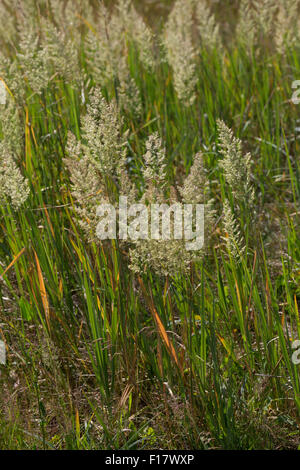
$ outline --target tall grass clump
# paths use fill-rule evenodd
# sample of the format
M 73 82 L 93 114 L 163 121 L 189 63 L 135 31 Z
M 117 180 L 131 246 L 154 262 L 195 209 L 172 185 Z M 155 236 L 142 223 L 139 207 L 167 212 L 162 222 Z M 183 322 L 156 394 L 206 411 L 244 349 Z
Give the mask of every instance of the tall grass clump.
M 238 3 L 238 8 L 208 1 L 179 0 L 154 4 L 150 10 L 163 16 L 144 15 L 150 2 L 113 1 L 2 0 L 0 10 L 0 338 L 6 348 L 6 363 L 0 365 L 0 449 L 246 449 L 299 449 L 300 373 L 295 343 L 300 337 L 299 307 L 300 293 L 300 210 L 299 117 L 292 84 L 300 78 L 300 58 L 298 24 L 299 2 L 264 0 Z M 205 209 L 204 244 L 197 251 L 186 251 L 186 239 L 100 239 L 99 206 L 106 203 L 117 207 L 125 195 L 129 204 L 141 204 L 151 219 L 150 205 L 203 204 Z M 172 231 L 180 221 L 171 218 Z

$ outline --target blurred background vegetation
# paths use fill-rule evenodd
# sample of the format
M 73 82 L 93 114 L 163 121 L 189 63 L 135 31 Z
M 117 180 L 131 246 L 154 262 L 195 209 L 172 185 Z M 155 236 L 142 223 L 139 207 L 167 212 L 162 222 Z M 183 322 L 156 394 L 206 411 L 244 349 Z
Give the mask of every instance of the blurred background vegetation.
M 159 27 L 167 16 L 173 5 L 175 0 L 134 0 L 133 2 L 136 8 L 144 17 L 148 23 L 155 27 Z M 239 5 L 239 0 L 211 0 L 207 3 L 210 3 L 213 11 L 221 25 L 221 30 L 225 33 L 230 34 L 230 33 L 234 27 Z M 113 6 L 116 2 L 116 0 L 106 0 L 105 3 L 108 6 Z M 99 0 L 95 0 L 95 7 L 96 7 Z

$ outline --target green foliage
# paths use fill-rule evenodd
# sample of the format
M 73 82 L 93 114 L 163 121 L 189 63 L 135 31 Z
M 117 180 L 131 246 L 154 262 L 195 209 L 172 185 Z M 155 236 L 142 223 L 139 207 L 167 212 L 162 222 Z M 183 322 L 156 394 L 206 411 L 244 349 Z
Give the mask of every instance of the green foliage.
M 241 21 L 237 33 L 228 43 L 216 27 L 213 16 L 206 14 L 215 37 L 211 47 L 199 46 L 199 32 L 205 38 L 204 23 L 185 39 L 192 56 L 186 57 L 189 78 L 188 107 L 181 94 L 184 75 L 178 76 L 181 48 L 165 53 L 159 31 L 155 38 L 138 15 L 138 37 L 132 37 L 132 25 L 138 14 L 130 8 L 127 15 L 110 17 L 109 27 L 123 35 L 120 48 L 113 42 L 111 56 L 93 42 L 93 35 L 102 33 L 104 17 L 90 2 L 69 1 L 61 11 L 61 1 L 25 1 L 18 9 L 19 0 L 1 3 L 0 14 L 9 28 L 9 34 L 0 36 L 4 59 L 0 65 L 0 76 L 8 88 L 6 106 L 1 105 L 1 126 L 0 183 L 5 174 L 5 187 L 1 182 L 0 233 L 0 338 L 7 345 L 7 364 L 0 367 L 0 449 L 133 449 L 152 448 L 175 449 L 295 449 L 299 448 L 300 366 L 292 363 L 292 342 L 299 338 L 300 260 L 299 226 L 300 182 L 298 108 L 291 101 L 293 80 L 300 78 L 300 47 L 285 34 L 276 48 L 263 36 L 260 49 L 241 40 Z M 140 196 L 150 171 L 145 171 L 145 154 L 158 139 L 166 153 L 162 162 L 160 145 L 156 155 L 167 192 L 176 187 L 187 197 L 213 202 L 214 214 L 205 255 L 191 264 L 188 276 L 178 272 L 163 276 L 150 267 L 136 274 L 130 269 L 129 252 L 118 240 L 101 243 L 90 235 L 94 223 L 90 214 L 103 191 L 118 200 L 120 171 L 125 170 Z M 130 93 L 138 89 L 138 113 L 128 106 L 124 81 L 130 75 Z M 226 123 L 227 148 L 218 129 L 218 119 Z M 262 35 L 271 33 L 262 14 L 258 25 Z M 155 163 L 153 153 L 146 158 L 152 169 Z M 16 192 L 20 196 L 15 205 L 9 197 Z M 94 89 L 102 89 L 97 106 Z M 65 44 L 63 60 L 55 61 Z M 31 33 L 35 40 L 25 47 Z M 105 166 L 105 180 L 98 179 Z M 190 15 L 189 22 L 197 21 L 197 15 Z M 109 132 L 111 121 L 114 126 L 111 140 Z M 110 68 L 102 68 L 111 59 Z M 257 12 L 250 17 L 257 22 Z M 102 38 L 106 48 L 111 44 Z

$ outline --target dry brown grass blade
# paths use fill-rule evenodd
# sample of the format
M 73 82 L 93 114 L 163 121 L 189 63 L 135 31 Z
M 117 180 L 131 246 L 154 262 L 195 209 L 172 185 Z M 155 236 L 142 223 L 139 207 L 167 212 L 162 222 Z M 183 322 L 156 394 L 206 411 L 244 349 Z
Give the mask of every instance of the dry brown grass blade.
M 4 278 L 3 277 L 9 270 L 17 261 L 25 251 L 25 248 L 23 248 L 14 258 L 12 261 L 4 271 L 1 275 L 0 278 Z
M 47 295 L 44 281 L 42 272 L 38 258 L 38 257 L 35 251 L 34 252 L 37 269 L 39 283 L 40 293 L 43 305 L 46 321 L 48 327 L 49 333 L 50 331 L 50 309 Z
M 48 211 L 44 203 L 43 204 L 44 208 L 46 217 L 51 231 L 53 238 L 55 238 L 55 234 L 54 231 Z
M 171 357 L 175 363 L 178 367 L 181 373 L 182 373 L 182 368 L 179 362 L 176 352 L 172 343 L 169 338 L 164 326 L 154 306 L 152 298 L 150 299 L 148 295 L 147 291 L 141 278 L 139 278 L 139 282 L 142 289 L 144 295 L 148 302 L 150 309 L 152 315 L 155 321 L 159 334 L 161 337 Z

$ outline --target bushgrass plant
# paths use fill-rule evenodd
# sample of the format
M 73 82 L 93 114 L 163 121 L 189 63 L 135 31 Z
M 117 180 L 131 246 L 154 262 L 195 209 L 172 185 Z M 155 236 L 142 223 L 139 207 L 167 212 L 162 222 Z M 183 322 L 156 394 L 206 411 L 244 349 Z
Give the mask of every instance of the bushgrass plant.
M 0 448 L 12 449 L 299 449 L 300 367 L 292 361 L 293 342 L 300 338 L 300 249 L 299 224 L 300 212 L 299 107 L 292 102 L 292 82 L 300 78 L 300 46 L 282 25 L 283 6 L 278 12 L 276 1 L 255 2 L 249 18 L 234 17 L 239 26 L 230 37 L 217 27 L 208 2 L 194 10 L 196 1 L 178 0 L 170 18 L 152 32 L 128 1 L 119 1 L 119 9 L 107 9 L 103 2 L 75 1 L 1 1 L 1 49 L 0 78 L 6 89 L 6 104 L 1 105 L 0 200 L 0 336 L 7 349 L 7 364 L 0 366 Z M 97 203 L 103 196 L 118 200 L 121 187 L 133 185 L 139 197 L 143 197 L 148 173 L 146 153 L 152 140 L 159 139 L 165 151 L 164 196 L 171 199 L 173 188 L 185 188 L 191 194 L 204 190 L 214 215 L 202 256 L 190 263 L 188 272 L 151 269 L 131 270 L 130 251 L 135 249 L 116 240 L 100 242 L 93 232 L 93 216 Z M 272 27 L 258 9 L 271 7 L 275 18 L 276 42 L 269 41 Z M 260 31 L 259 43 L 245 41 L 250 19 Z M 206 26 L 199 23 L 201 8 L 210 19 Z M 196 182 L 195 159 L 199 167 L 200 189 Z M 182 42 L 171 48 L 178 37 Z

